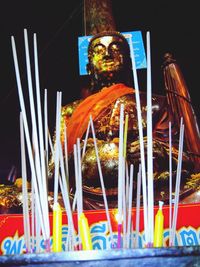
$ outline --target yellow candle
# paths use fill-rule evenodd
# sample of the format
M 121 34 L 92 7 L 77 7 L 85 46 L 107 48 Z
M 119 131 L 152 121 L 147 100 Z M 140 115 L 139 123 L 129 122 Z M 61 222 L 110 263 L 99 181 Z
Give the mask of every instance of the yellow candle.
M 124 136 L 124 146 L 123 153 L 125 159 L 126 157 L 126 152 L 127 144 L 127 140 L 128 126 L 128 114 L 126 114 L 125 121 Z
M 61 252 L 62 250 L 62 211 L 60 206 L 59 203 L 54 203 L 53 210 L 53 252 Z
M 158 210 L 156 215 L 155 218 L 155 222 L 154 239 L 154 247 L 162 247 L 163 245 L 163 238 L 164 222 L 164 217 L 162 211 L 162 207 L 164 203 L 161 201 L 159 201 L 159 210 Z
M 82 246 L 83 250 L 92 250 L 93 248 L 92 249 L 92 244 L 90 232 L 88 221 L 84 214 L 85 213 L 81 213 L 79 219 L 79 225 L 80 235 L 82 243 Z

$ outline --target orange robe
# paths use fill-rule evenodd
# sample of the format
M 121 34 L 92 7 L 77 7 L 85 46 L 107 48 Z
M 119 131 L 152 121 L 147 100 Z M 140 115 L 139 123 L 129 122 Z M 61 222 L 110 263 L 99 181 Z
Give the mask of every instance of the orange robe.
M 120 83 L 121 84 L 111 85 L 113 86 L 103 88 L 101 91 L 90 96 L 83 100 L 74 111 L 70 119 L 67 124 L 68 142 L 68 153 L 72 152 L 73 148 L 73 146 L 76 142 L 78 137 L 79 138 L 81 139 L 85 132 L 87 128 L 90 116 L 91 115 L 94 122 L 98 116 L 101 111 L 118 98 L 127 94 L 134 93 L 134 89 L 126 86 L 125 85 Z

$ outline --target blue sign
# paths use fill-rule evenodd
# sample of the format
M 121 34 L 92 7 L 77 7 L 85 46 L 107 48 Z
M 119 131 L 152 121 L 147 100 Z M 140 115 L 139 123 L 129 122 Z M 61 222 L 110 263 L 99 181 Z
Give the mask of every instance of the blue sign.
M 122 32 L 123 36 L 124 35 L 128 42 L 133 48 L 135 60 L 136 68 L 139 69 L 145 68 L 147 67 L 146 62 L 146 57 L 142 36 L 141 31 L 133 31 L 131 32 Z M 88 48 L 89 42 L 92 37 L 93 36 L 84 36 L 78 38 L 79 60 L 79 71 L 80 75 L 86 75 L 87 73 L 86 66 L 88 62 L 88 56 L 87 58 L 88 52 Z

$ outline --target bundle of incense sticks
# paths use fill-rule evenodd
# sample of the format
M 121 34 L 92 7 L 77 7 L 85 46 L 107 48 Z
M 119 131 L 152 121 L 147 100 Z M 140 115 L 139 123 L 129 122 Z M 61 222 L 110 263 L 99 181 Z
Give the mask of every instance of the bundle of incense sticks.
M 27 73 L 28 83 L 29 96 L 31 116 L 32 138 L 33 142 L 31 145 L 30 131 L 30 127 L 28 124 L 28 122 L 23 93 L 20 75 L 15 40 L 12 35 L 11 40 L 13 54 L 16 77 L 17 82 L 19 99 L 21 110 L 22 118 L 26 141 L 31 172 L 32 184 L 34 188 L 35 200 L 35 204 L 37 208 L 37 216 L 39 217 L 40 225 L 42 232 L 46 245 L 46 250 L 50 251 L 49 250 L 50 238 L 49 215 L 48 206 L 48 198 L 46 180 L 46 171 L 44 149 L 42 139 L 43 141 L 43 137 L 40 104 L 39 91 L 38 62 L 36 35 L 34 33 L 34 52 L 35 74 L 37 101 L 37 120 L 36 115 L 33 94 L 33 87 L 30 60 L 28 38 L 27 31 L 25 28 L 24 33 L 25 52 L 26 60 Z M 26 175 L 24 175 L 24 179 L 26 179 Z M 22 153 L 24 150 L 22 148 Z
M 50 252 L 50 226 L 49 222 L 47 172 L 49 145 L 55 161 L 54 187 L 53 224 L 53 252 L 58 252 L 62 250 L 62 220 L 63 214 L 58 199 L 58 193 L 60 188 L 64 202 L 66 214 L 68 222 L 68 237 L 64 248 L 72 250 L 76 248 L 76 241 L 73 214 L 74 209 L 71 205 L 69 197 L 69 176 L 67 146 L 67 129 L 65 129 L 64 144 L 64 152 L 61 144 L 60 135 L 60 124 L 62 100 L 62 93 L 57 91 L 56 120 L 56 141 L 54 149 L 48 129 L 47 98 L 47 90 L 45 90 L 44 105 L 44 131 L 42 116 L 40 94 L 39 71 L 37 49 L 37 39 L 35 33 L 33 37 L 34 45 L 34 56 L 36 100 L 35 102 L 34 97 L 29 50 L 27 30 L 25 28 L 24 36 L 29 95 L 30 108 L 31 114 L 31 126 L 28 122 L 20 76 L 15 41 L 13 36 L 11 37 L 13 56 L 21 110 L 20 121 L 21 152 L 23 187 L 23 198 L 24 230 L 26 249 L 28 253 L 34 251 L 32 240 L 36 240 L 36 252 L 39 252 L 39 238 L 41 232 L 45 241 L 46 247 L 46 251 Z M 103 176 L 101 165 L 92 117 L 90 116 L 83 146 L 82 156 L 80 146 L 80 138 L 74 146 L 74 156 L 76 187 L 74 202 L 77 206 L 79 243 L 79 249 L 92 250 L 92 240 L 90 234 L 89 225 L 84 213 L 83 208 L 82 177 L 82 168 L 81 163 L 86 150 L 87 141 L 90 129 L 92 133 L 104 203 L 111 240 L 112 247 L 122 248 L 138 247 L 138 243 L 140 220 L 140 192 L 142 184 L 144 226 L 145 240 L 145 246 L 149 247 L 153 246 L 154 229 L 154 200 L 153 177 L 153 159 L 152 136 L 151 76 L 150 33 L 147 31 L 147 143 L 148 141 L 147 166 L 148 190 L 147 192 L 146 172 L 141 111 L 137 74 L 134 60 L 133 61 L 133 73 L 135 85 L 141 158 L 141 163 L 138 174 L 137 183 L 135 234 L 134 241 L 131 232 L 133 228 L 132 215 L 133 171 L 134 167 L 132 164 L 129 169 L 126 160 L 126 149 L 128 122 L 128 114 L 124 115 L 124 105 L 120 105 L 119 146 L 118 179 L 118 231 L 117 246 L 115 245 L 110 217 Z M 177 172 L 174 211 L 172 223 L 172 214 L 170 210 L 170 244 L 174 246 L 175 238 L 175 234 L 178 210 L 178 199 L 180 184 L 184 126 L 181 119 L 179 147 L 179 152 Z M 29 161 L 31 172 L 32 187 L 31 220 L 28 205 L 26 162 L 26 156 L 25 139 L 26 141 Z M 134 59 L 134 50 L 131 46 L 131 54 Z M 171 155 L 169 159 L 170 172 L 171 174 Z M 171 136 L 171 125 L 169 125 L 169 136 Z M 32 142 L 31 144 L 30 127 L 32 130 Z M 171 138 L 170 140 L 170 156 L 171 154 Z M 171 192 L 171 177 L 170 179 L 170 196 Z

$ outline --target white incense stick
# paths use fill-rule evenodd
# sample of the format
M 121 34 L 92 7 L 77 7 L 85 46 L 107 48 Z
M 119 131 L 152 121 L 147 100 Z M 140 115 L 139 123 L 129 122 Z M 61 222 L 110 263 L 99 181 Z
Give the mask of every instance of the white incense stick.
M 146 172 L 145 161 L 144 146 L 143 137 L 142 118 L 141 107 L 140 103 L 139 88 L 137 74 L 135 62 L 134 51 L 132 46 L 130 46 L 130 50 L 132 59 L 133 67 L 133 73 L 135 89 L 136 104 L 137 110 L 138 123 L 139 135 L 140 150 L 141 160 L 142 180 L 143 200 L 143 205 L 144 225 L 145 240 L 146 244 L 148 242 L 147 237 L 148 239 L 148 223 L 147 204 L 147 197 L 146 178 Z
M 59 141 L 58 145 L 59 149 L 59 156 L 61 172 L 61 176 L 59 176 L 59 178 L 60 186 L 66 211 L 68 219 L 68 234 L 66 244 L 68 243 L 69 239 L 69 235 L 72 235 L 73 240 L 72 241 L 72 250 L 74 247 L 75 243 L 74 230 L 74 226 L 71 208 L 69 196 L 69 190 L 68 185 L 66 181 L 66 177 L 64 163 L 63 151 L 62 150 L 61 142 Z M 52 155 L 54 161 L 55 163 L 55 154 L 53 150 L 53 146 L 50 134 L 49 135 L 49 142 Z M 66 245 L 65 247 L 67 247 Z
M 118 233 L 117 248 L 121 248 L 121 238 L 122 232 L 121 234 L 122 224 L 122 216 L 123 218 L 123 233 L 125 238 L 126 223 L 125 204 L 125 190 L 124 173 L 125 169 L 124 166 L 125 162 L 124 155 L 124 106 L 125 105 L 121 104 L 120 109 L 120 115 L 119 134 L 119 144 L 118 163 Z M 123 242 L 123 245 L 125 245 L 125 242 Z M 126 239 L 127 238 L 123 239 L 126 240 Z M 124 205 L 124 210 L 123 208 Z
M 66 178 L 65 176 L 63 179 L 62 175 L 63 177 L 63 170 L 61 170 L 61 176 L 59 176 L 59 184 L 61 189 L 62 197 L 64 203 L 65 211 L 68 219 L 68 205 L 66 200 L 67 198 L 66 191 L 64 187 L 65 187 L 64 185 L 64 181 Z M 67 238 L 65 243 L 65 247 L 66 249 L 69 242 L 70 234 L 72 225 L 71 224 L 69 221 L 69 218 L 68 221 L 68 231 Z M 63 166 L 64 168 L 64 165 Z M 63 218 L 63 215 L 62 216 Z M 72 222 L 73 224 L 73 221 Z
M 153 178 L 153 159 L 152 130 L 152 92 L 151 71 L 151 62 L 150 41 L 150 34 L 148 31 L 146 36 L 147 42 L 147 171 L 148 191 L 148 216 L 149 236 L 149 246 L 153 246 L 154 234 L 154 197 Z
M 44 150 L 45 152 L 44 143 L 44 135 L 42 117 L 41 102 L 40 95 L 40 91 L 39 72 L 38 56 L 37 45 L 37 38 L 35 33 L 34 35 L 34 51 L 35 71 L 35 77 L 36 87 L 37 107 L 38 119 L 39 139 L 40 156 L 41 166 L 41 178 L 43 186 L 44 196 L 44 201 L 45 209 L 44 209 L 46 220 L 46 225 L 47 229 L 45 230 L 49 231 L 48 236 L 50 236 L 49 214 L 48 203 L 47 183 L 47 178 L 46 180 L 47 175 L 46 170 L 45 157 Z
M 82 161 L 85 154 L 87 143 L 89 133 L 90 127 L 90 120 L 89 120 L 87 129 L 84 141 L 82 153 L 81 157 L 81 161 Z M 72 209 L 74 212 L 75 208 L 75 207 L 77 203 L 77 189 L 74 194 L 74 197 L 72 205 Z
M 141 173 L 141 166 L 140 164 L 138 173 L 137 178 L 137 185 L 136 206 L 136 221 L 135 226 L 136 224 L 135 231 L 135 237 L 134 248 L 138 248 L 139 246 L 139 235 L 140 219 L 140 203 L 141 187 L 141 178 L 142 180 Z
M 87 143 L 89 133 L 90 127 L 90 121 L 89 119 L 87 130 L 85 136 L 83 148 L 82 153 L 82 160 L 85 154 Z
M 172 228 L 171 230 L 172 226 L 172 141 L 171 126 L 171 122 L 169 122 L 169 247 L 171 244 L 171 234 Z
M 59 147 L 59 156 L 61 172 L 61 176 L 59 176 L 59 178 L 60 186 L 66 211 L 68 219 L 68 226 L 69 230 L 66 243 L 68 243 L 69 239 L 69 235 L 73 236 L 72 237 L 72 249 L 74 248 L 75 244 L 75 239 L 74 232 L 75 234 L 72 212 L 70 202 L 69 194 L 69 190 L 68 185 L 66 181 L 66 177 L 64 164 L 64 160 L 62 148 L 60 141 L 58 145 Z M 50 134 L 49 136 L 49 140 L 52 156 L 55 162 L 55 157 L 54 159 L 55 154 L 53 150 L 53 146 Z
M 63 200 L 65 205 L 65 209 L 67 213 L 68 221 L 68 226 L 71 230 L 71 233 L 74 238 L 74 233 L 75 231 L 71 207 L 70 203 L 69 192 L 68 187 L 66 181 L 66 175 L 64 165 L 63 153 L 62 151 L 61 142 L 59 145 L 59 146 L 60 166 L 61 164 L 61 175 L 60 179 L 61 191 L 63 196 Z M 74 239 L 73 237 L 73 244 L 75 244 Z M 70 233 L 70 231 L 69 230 L 68 237 Z
M 183 118 L 181 118 L 180 129 L 179 144 L 178 161 L 176 177 L 175 195 L 174 211 L 172 225 L 172 240 L 171 240 L 173 247 L 175 244 L 175 237 L 177 220 L 178 212 L 179 195 L 180 189 L 181 174 L 182 160 L 183 145 L 184 135 L 184 131 Z
M 90 118 L 91 126 L 93 138 L 95 150 L 97 160 L 97 164 L 100 178 L 101 186 L 102 191 L 103 195 L 104 202 L 106 214 L 108 222 L 108 228 L 110 232 L 111 237 L 111 241 L 113 245 L 114 244 L 113 233 L 111 223 L 109 212 L 107 200 L 106 195 L 105 187 L 103 177 L 101 166 L 100 160 L 99 157 L 97 144 L 96 139 L 94 127 L 92 117 L 91 115 Z
M 51 152 L 53 157 L 54 157 L 54 152 L 52 139 L 50 133 L 48 129 L 48 138 L 50 149 Z
M 128 208 L 129 198 L 129 191 L 130 187 L 129 189 L 130 185 L 130 180 L 129 173 L 129 169 L 127 161 L 126 160 L 125 166 L 126 164 L 126 176 L 125 174 L 126 178 L 126 205 Z
M 75 191 L 72 205 L 72 211 L 75 211 L 77 203 L 77 192 Z
M 64 125 L 64 150 L 65 160 L 65 164 L 66 176 L 68 189 L 69 191 L 69 174 L 68 159 L 68 154 L 67 145 L 68 147 L 67 142 L 67 128 L 65 124 Z
M 123 239 L 123 247 L 126 248 L 128 247 L 128 218 L 129 196 L 129 175 L 128 164 L 126 160 L 126 158 L 125 161 L 126 161 L 124 165 L 125 169 L 125 173 L 124 178 L 125 178 L 124 183 L 125 181 L 124 189 L 125 193 L 124 191 L 123 206 L 124 211 L 123 212 L 123 217 L 127 218 L 125 219 L 127 220 L 123 221 Z M 124 157 L 125 157 L 125 153 L 124 152 Z M 125 145 L 125 142 L 124 143 Z
M 30 236 L 30 228 L 29 213 L 29 209 L 27 183 L 27 176 L 26 163 L 25 144 L 24 135 L 23 122 L 22 113 L 20 113 L 20 134 L 21 152 L 21 156 L 22 174 L 22 186 L 23 204 L 23 214 L 24 232 L 24 236 L 26 247 L 27 252 L 31 253 Z
M 79 215 L 81 212 L 80 206 L 79 189 L 80 189 L 79 187 L 78 172 L 79 174 L 78 165 L 78 161 L 77 148 L 77 144 L 74 144 L 74 162 L 75 178 L 76 187 L 77 203 L 77 211 Z
M 81 139 L 77 138 L 77 152 L 78 168 L 78 179 L 79 193 L 80 209 L 81 214 L 83 211 L 83 199 L 82 184 L 82 176 L 81 161 L 81 153 L 80 144 L 80 140 Z
M 59 151 L 60 133 L 60 127 L 61 109 L 61 92 L 57 92 L 57 96 L 56 113 L 56 135 L 55 152 L 55 161 L 54 159 L 55 164 L 54 181 L 54 203 L 57 203 L 58 199 L 58 187 L 59 169 Z
M 50 229 L 48 228 L 46 229 L 45 229 L 47 238 L 44 241 L 46 251 L 50 252 Z M 47 224 L 49 227 L 49 223 L 46 221 L 49 220 L 49 214 L 46 211 L 46 206 L 43 202 L 42 209 L 42 211 L 44 219 L 44 225 L 46 228 Z M 36 170 L 41 167 L 39 165 L 39 154 L 37 153 L 35 153 L 34 157 L 36 168 Z M 36 206 L 35 207 L 35 212 L 36 228 L 36 232 L 37 232 L 37 226 L 40 230 L 40 227 L 38 219 L 38 212 Z M 41 202 L 44 201 L 45 197 L 40 195 L 43 193 L 43 189 L 41 184 L 39 187 L 40 196 L 40 200 Z M 32 138 L 33 140 L 33 151 L 35 152 L 34 150 L 36 141 L 35 138 L 35 136 L 34 133 Z M 42 183 L 41 177 L 40 177 L 37 182 L 40 183 Z M 36 242 L 39 238 L 39 236 L 37 236 L 37 233 L 36 234 Z M 47 213 L 47 219 L 44 215 Z
M 134 168 L 132 164 L 130 166 L 130 179 L 129 188 L 129 192 L 128 197 L 129 195 L 128 204 L 128 214 L 127 231 L 127 244 L 128 246 L 126 247 L 130 248 L 130 244 L 131 228 L 132 222 L 131 224 L 132 214 L 132 203 L 133 187 L 133 174 Z
M 119 137 L 119 152 L 118 169 L 118 225 L 121 225 L 122 223 L 122 210 L 123 188 L 123 167 L 123 146 L 124 142 L 123 137 L 124 131 L 123 127 L 124 119 L 124 106 L 122 103 L 120 107 L 120 112 Z
M 40 253 L 42 249 L 41 248 L 40 243 L 41 239 L 40 241 L 41 237 L 41 228 L 40 223 L 38 219 L 38 208 L 37 210 L 36 206 L 34 206 L 35 208 L 35 212 L 34 210 L 35 216 L 35 239 L 36 249 L 35 251 L 36 253 Z M 35 195 L 34 196 L 35 198 Z
M 123 221 L 122 219 L 123 231 L 123 248 L 126 248 L 127 244 L 126 245 L 127 225 L 127 213 L 126 192 L 126 186 L 125 171 L 126 171 L 125 168 L 125 159 L 123 155 L 123 164 L 122 166 L 123 170 L 122 183 L 123 181 L 122 190 L 122 213 Z
M 35 204 L 34 189 L 33 179 L 31 179 L 31 251 L 34 251 L 35 235 L 35 210 L 34 212 L 35 208 Z
M 91 123 L 90 124 L 90 120 L 89 119 L 88 124 L 85 136 L 83 147 L 82 151 L 81 160 L 82 161 L 84 157 L 86 149 L 88 137 Z M 74 195 L 73 206 L 73 210 L 75 210 L 75 207 L 77 198 L 77 194 L 76 191 Z
M 77 202 L 77 222 L 78 222 L 80 217 L 81 211 L 80 197 L 78 196 L 81 194 L 80 189 L 79 183 L 79 179 L 78 175 L 79 177 L 78 162 L 78 157 L 77 144 L 74 144 L 74 161 L 75 177 L 76 188 Z M 79 245 L 79 249 L 83 248 L 81 246 L 80 230 L 78 226 Z
M 44 129 L 45 145 L 46 161 L 46 169 L 48 170 L 49 155 L 49 151 L 48 148 L 49 148 L 48 143 L 48 111 L 47 96 L 47 89 L 45 89 L 44 92 Z M 47 182 L 48 184 L 48 180 L 47 178 Z

